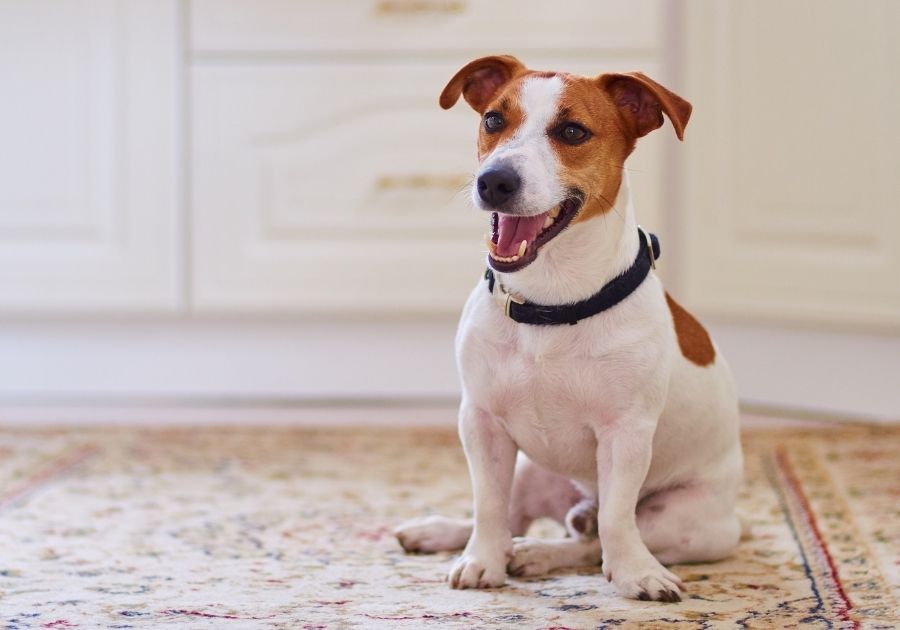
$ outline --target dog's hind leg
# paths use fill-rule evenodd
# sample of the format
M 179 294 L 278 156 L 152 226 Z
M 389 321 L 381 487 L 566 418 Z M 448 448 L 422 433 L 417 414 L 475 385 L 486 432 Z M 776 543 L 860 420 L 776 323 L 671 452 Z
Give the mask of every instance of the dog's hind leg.
M 584 495 L 568 478 L 540 467 L 520 452 L 518 457 L 511 495 L 510 524 L 511 533 L 515 537 L 524 536 L 533 522 L 539 518 L 550 518 L 565 526 L 567 515 L 574 506 L 584 499 Z
M 567 478 L 548 471 L 535 464 L 520 452 L 518 456 L 510 500 L 510 530 L 514 537 L 523 536 L 536 518 L 549 517 L 563 524 L 570 509 L 582 499 L 582 495 Z M 409 519 L 395 529 L 394 533 L 403 548 L 409 552 L 431 553 L 441 551 L 454 551 L 464 548 L 472 532 L 473 524 L 472 519 L 457 519 L 434 515 Z
M 730 556 L 734 551 L 742 534 L 742 525 L 734 510 L 734 500 L 732 492 L 702 485 L 667 490 L 647 497 L 640 502 L 637 511 L 637 523 L 643 540 L 652 554 L 663 564 L 670 564 L 717 561 Z

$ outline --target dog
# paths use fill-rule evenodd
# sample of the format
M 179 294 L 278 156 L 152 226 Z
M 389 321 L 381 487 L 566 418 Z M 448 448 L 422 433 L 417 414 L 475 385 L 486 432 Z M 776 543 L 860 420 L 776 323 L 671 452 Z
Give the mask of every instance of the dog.
M 623 597 L 678 602 L 685 584 L 664 565 L 722 560 L 734 552 L 743 528 L 734 508 L 743 473 L 736 390 L 731 371 L 704 327 L 666 293 L 653 269 L 660 251 L 657 239 L 637 226 L 624 163 L 640 138 L 669 121 L 681 140 L 693 106 L 642 73 L 604 74 L 594 77 L 529 70 L 513 56 L 489 56 L 467 63 L 446 85 L 438 102 L 446 110 L 462 97 L 482 118 L 477 142 L 479 165 L 472 192 L 473 204 L 490 216 L 487 270 L 464 306 L 454 346 L 463 389 L 458 424 L 473 487 L 475 517 L 469 520 L 432 516 L 407 521 L 394 532 L 406 551 L 427 552 L 464 549 L 448 574 L 451 588 L 499 588 L 508 576 L 539 575 L 555 569 L 602 564 L 602 572 Z M 533 519 L 548 516 L 565 525 L 569 535 L 561 540 L 522 539 Z

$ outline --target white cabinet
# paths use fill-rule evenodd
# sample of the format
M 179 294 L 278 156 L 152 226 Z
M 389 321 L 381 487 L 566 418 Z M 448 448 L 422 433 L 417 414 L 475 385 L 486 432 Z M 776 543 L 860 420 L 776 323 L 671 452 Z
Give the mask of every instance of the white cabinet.
M 176 2 L 93 0 L 89 2 L 32 1 L 0 3 L 0 166 L 0 309 L 7 313 L 91 311 L 172 311 L 180 304 L 180 252 L 178 192 L 178 50 Z
M 435 104 L 440 80 L 453 70 L 439 64 L 392 67 L 357 62 L 350 64 L 321 63 L 270 67 L 203 67 L 193 70 L 193 118 L 194 303 L 200 310 L 364 310 L 368 311 L 445 310 L 458 308 L 464 296 L 458 290 L 473 283 L 480 269 L 480 237 L 486 224 L 466 203 L 472 145 L 465 141 L 478 119 L 462 109 L 444 114 Z
M 754 2 L 686 2 L 686 88 L 696 107 L 689 132 L 686 190 L 684 298 L 704 311 L 732 317 L 789 321 L 805 325 L 816 322 L 896 327 L 900 324 L 900 221 L 897 147 L 900 142 L 900 119 L 897 115 L 900 82 L 897 26 L 900 22 L 900 4 L 891 0 L 865 2 L 837 1 L 832 2 L 759 0 Z
M 640 69 L 658 78 L 659 4 L 569 0 L 522 18 L 541 22 L 542 28 L 496 29 L 497 21 L 517 7 L 515 2 L 377 1 L 290 3 L 267 0 L 263 2 L 192 2 L 191 132 L 192 303 L 197 312 L 456 313 L 482 273 L 488 217 L 472 208 L 468 188 L 476 168 L 475 145 L 479 117 L 462 103 L 446 113 L 436 104 L 439 92 L 456 70 L 480 52 L 510 50 L 532 67 L 594 75 L 603 71 Z M 660 200 L 659 140 L 650 137 L 631 164 L 642 219 L 653 226 Z
M 463 105 L 445 113 L 437 105 L 436 96 L 456 68 L 456 61 L 412 64 L 316 63 L 269 67 L 198 67 L 193 71 L 193 165 L 194 305 L 201 310 L 399 312 L 456 312 L 484 268 L 483 235 L 488 229 L 488 215 L 471 207 L 469 194 L 478 116 Z M 550 58 L 545 66 L 597 73 L 601 65 Z M 636 175 L 646 190 L 645 203 L 653 207 L 656 181 Z M 644 165 L 652 164 L 656 153 L 651 145 L 642 156 Z
M 592 74 L 607 70 L 639 69 L 659 77 L 661 2 L 569 0 L 522 10 L 516 1 L 476 2 L 461 0 L 368 0 L 289 2 L 278 0 L 94 0 L 66 3 L 38 0 L 0 3 L 0 77 L 5 88 L 0 110 L 0 313 L 134 312 L 253 313 L 456 313 L 481 271 L 487 218 L 470 207 L 467 188 L 475 167 L 476 116 L 462 104 L 448 113 L 437 107 L 437 95 L 450 76 L 471 57 L 500 50 L 518 54 L 531 66 Z M 658 229 L 661 171 L 659 141 L 651 137 L 631 164 L 642 220 Z M 515 13 L 518 27 L 497 29 L 497 24 Z
M 392 56 L 395 60 L 417 61 L 424 55 L 439 55 L 455 58 L 465 53 L 490 54 L 528 50 L 553 50 L 598 57 L 598 51 L 654 52 L 660 44 L 662 1 L 658 0 L 603 0 L 558 0 L 554 2 L 523 2 L 517 0 L 241 0 L 190 0 L 191 49 L 199 54 L 279 58 L 303 53 L 364 54 L 379 53 Z
M 684 144 L 676 141 L 669 124 L 641 140 L 628 166 L 639 222 L 661 236 L 667 286 L 689 308 L 723 317 L 713 330 L 736 370 L 744 401 L 896 417 L 897 334 L 857 338 L 759 326 L 763 322 L 900 330 L 900 179 L 898 171 L 900 76 L 897 71 L 900 4 L 895 1 L 565 0 L 526 3 L 510 0 L 0 0 L 0 399 L 110 396 L 246 398 L 457 396 L 452 361 L 453 318 L 482 272 L 486 217 L 471 207 L 466 188 L 475 170 L 476 115 L 462 103 L 447 113 L 437 106 L 437 95 L 453 72 L 475 56 L 510 52 L 532 67 L 583 73 L 642 70 L 695 104 Z M 336 323 L 309 314 L 340 314 Z

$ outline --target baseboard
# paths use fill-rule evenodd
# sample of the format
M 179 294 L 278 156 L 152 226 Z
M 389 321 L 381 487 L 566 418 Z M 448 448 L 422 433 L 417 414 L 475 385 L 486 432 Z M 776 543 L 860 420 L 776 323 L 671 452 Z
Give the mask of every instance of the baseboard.
M 0 409 L 66 409 L 78 415 L 78 409 L 139 409 L 141 417 L 161 417 L 160 409 L 234 409 L 234 417 L 246 418 L 249 407 L 281 409 L 286 417 L 297 407 L 394 407 L 421 408 L 452 407 L 460 393 L 453 358 L 454 321 L 444 320 L 389 322 L 382 321 L 198 320 L 160 321 L 11 321 L 0 327 Z M 830 333 L 763 326 L 718 324 L 710 329 L 735 371 L 743 404 L 754 410 L 773 409 L 793 416 L 886 422 L 900 422 L 900 337 Z
M 208 426 L 337 428 L 357 427 L 412 428 L 435 428 L 451 430 L 456 426 L 457 405 L 448 401 L 426 404 L 402 402 L 387 404 L 383 402 L 368 404 L 334 404 L 308 403 L 270 405 L 260 402 L 245 401 L 240 404 L 203 403 L 195 401 L 155 403 L 128 404 L 99 401 L 95 404 L 15 405 L 0 405 L 0 427 L 60 427 L 64 426 L 97 427 L 141 426 L 150 428 Z
M 165 400 L 80 399 L 53 403 L 0 403 L 0 428 L 119 427 L 155 428 L 208 426 L 227 427 L 280 427 L 325 428 L 380 427 L 393 429 L 420 428 L 456 430 L 458 400 L 439 400 L 425 401 L 360 399 L 337 401 L 300 400 L 261 401 L 245 399 L 230 402 L 197 399 Z M 742 429 L 749 430 L 771 428 L 819 428 L 840 423 L 872 423 L 870 419 L 742 404 Z
M 807 416 L 818 419 L 843 419 L 895 423 L 900 421 L 900 336 L 834 332 L 765 325 L 737 324 L 712 324 L 709 329 L 734 370 L 742 403 L 745 408 L 761 411 L 769 409 L 799 417 Z
M 329 399 L 438 399 L 458 396 L 458 384 L 453 355 L 454 321 L 434 320 L 393 322 L 254 320 L 73 321 L 9 322 L 0 327 L 0 400 L 18 402 L 90 399 L 264 400 Z

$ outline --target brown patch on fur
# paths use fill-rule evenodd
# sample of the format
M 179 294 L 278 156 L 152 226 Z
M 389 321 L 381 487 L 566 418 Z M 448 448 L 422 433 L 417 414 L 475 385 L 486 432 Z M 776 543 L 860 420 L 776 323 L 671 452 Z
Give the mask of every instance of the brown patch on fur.
M 483 105 L 483 114 L 493 110 L 502 113 L 506 123 L 501 131 L 489 134 L 481 123 L 477 144 L 479 161 L 483 161 L 498 145 L 512 137 L 524 121 L 525 113 L 522 107 L 520 97 L 523 82 L 528 78 L 539 77 L 549 78 L 557 75 L 557 73 L 549 72 L 525 71 L 502 85 L 495 93 L 492 99 Z
M 484 113 L 486 104 L 493 99 L 497 92 L 511 80 L 527 71 L 520 61 L 514 57 L 506 55 L 500 55 L 479 58 L 467 64 L 452 77 L 442 92 L 439 98 L 439 104 L 444 109 L 450 109 L 458 100 L 462 96 L 473 109 L 480 113 Z
M 588 519 L 583 515 L 580 514 L 573 517 L 571 522 L 574 530 L 582 534 L 586 533 L 588 526 Z
M 614 102 L 637 137 L 641 137 L 653 130 L 662 126 L 664 122 L 663 112 L 669 117 L 679 140 L 683 140 L 684 131 L 692 111 L 691 104 L 640 72 L 601 75 L 598 80 L 600 87 L 610 94 Z
M 613 207 L 620 185 L 625 161 L 634 149 L 637 139 L 663 123 L 662 112 L 667 113 L 680 140 L 691 111 L 690 104 L 641 73 L 605 74 L 595 78 L 567 76 L 559 109 L 569 112 L 565 120 L 579 123 L 591 132 L 593 137 L 581 145 L 571 146 L 557 141 L 556 150 L 562 164 L 566 167 L 567 183 L 585 193 L 584 207 L 575 221 L 582 221 L 606 213 Z
M 481 162 L 503 141 L 511 137 L 525 119 L 519 97 L 522 81 L 532 77 L 544 78 L 559 77 L 564 83 L 558 117 L 547 131 L 564 172 L 566 187 L 584 193 L 583 206 L 573 223 L 604 214 L 612 209 L 620 187 L 625 160 L 634 149 L 637 139 L 662 124 L 664 112 L 670 119 L 680 139 L 691 112 L 690 104 L 641 73 L 605 74 L 595 77 L 582 77 L 565 73 L 529 70 L 513 56 L 490 56 L 473 60 L 454 75 L 441 94 L 440 103 L 446 110 L 462 96 L 480 114 L 493 110 L 501 111 L 507 124 L 500 132 L 488 133 L 481 123 L 478 141 L 478 157 Z M 591 132 L 591 138 L 579 145 L 566 144 L 553 135 L 554 128 L 565 122 L 576 122 Z
M 517 94 L 519 90 L 512 88 L 520 82 L 514 81 L 500 92 L 503 96 L 499 103 L 489 103 L 484 111 L 501 111 L 506 124 L 499 132 L 491 133 L 487 132 L 482 121 L 477 142 L 478 158 L 481 162 L 495 149 L 498 144 L 507 140 L 512 137 L 517 129 L 524 122 L 524 112 Z
M 711 364 L 715 359 L 715 349 L 707 332 L 697 319 L 682 307 L 666 292 L 665 297 L 672 316 L 679 346 L 684 357 L 690 361 L 701 367 Z
M 593 137 L 579 145 L 569 145 L 556 138 L 552 139 L 553 145 L 565 173 L 565 183 L 570 188 L 576 188 L 584 193 L 584 205 L 575 222 L 582 221 L 609 211 L 613 207 L 622 179 L 622 165 L 635 146 L 635 138 L 628 132 L 610 95 L 599 88 L 595 79 L 567 74 L 559 105 L 560 117 L 553 125 L 569 122 L 578 123 L 590 132 Z
M 567 529 L 570 536 L 588 538 L 595 537 L 598 535 L 597 512 L 597 503 L 588 499 L 583 499 L 578 503 L 571 507 L 567 513 L 565 519 Z

